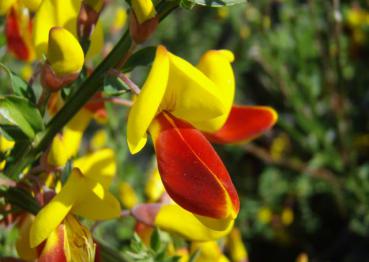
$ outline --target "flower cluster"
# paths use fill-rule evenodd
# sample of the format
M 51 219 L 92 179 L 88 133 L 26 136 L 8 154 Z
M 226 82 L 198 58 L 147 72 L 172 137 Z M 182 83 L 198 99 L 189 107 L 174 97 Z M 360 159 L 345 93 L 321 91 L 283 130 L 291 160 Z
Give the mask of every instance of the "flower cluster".
M 140 89 L 132 86 L 132 81 L 120 73 L 113 70 L 107 73 L 123 78 L 135 93 L 126 104 L 132 105 L 128 114 L 126 139 L 129 151 L 135 155 L 145 147 L 149 133 L 155 150 L 157 168 L 147 187 L 149 204 L 141 203 L 127 183 L 120 184 L 121 202 L 130 209 L 129 214 L 146 227 L 156 226 L 165 231 L 177 234 L 193 242 L 191 250 L 200 250 L 199 261 L 225 261 L 216 240 L 226 236 L 235 261 L 243 261 L 248 257 L 238 231 L 233 226 L 240 208 L 239 197 L 227 169 L 211 144 L 232 144 L 248 142 L 270 129 L 277 122 L 277 114 L 272 108 L 264 106 L 249 106 L 234 104 L 236 89 L 235 77 L 232 66 L 235 56 L 230 50 L 208 50 L 200 59 L 196 66 L 170 52 L 162 45 L 158 45 L 147 79 Z M 93 119 L 102 124 L 109 122 L 104 104 L 107 100 L 101 93 L 97 93 L 58 133 L 40 159 L 38 169 L 31 166 L 24 176 L 25 181 L 37 173 L 38 187 L 32 187 L 31 193 L 42 207 L 35 216 L 25 215 L 18 222 L 21 234 L 17 248 L 20 256 L 27 260 L 37 258 L 41 261 L 94 261 L 99 246 L 89 229 L 79 221 L 78 217 L 95 221 L 117 218 L 122 215 L 120 203 L 109 190 L 117 171 L 117 158 L 112 148 L 91 147 L 88 153 L 79 157 L 84 133 Z M 38 104 L 46 107 L 47 116 L 51 118 L 60 111 L 67 111 L 68 102 L 78 90 L 72 87 L 90 74 L 91 57 L 101 55 L 104 43 L 99 17 L 105 5 L 105 1 L 81 0 L 42 0 L 36 1 L 6 0 L 1 2 L 0 11 L 6 18 L 5 30 L 8 50 L 23 61 L 40 60 L 40 83 L 43 89 Z M 133 42 L 131 49 L 144 42 L 153 34 L 160 20 L 152 0 L 132 0 L 129 28 Z M 7 151 L 14 145 L 5 140 L 1 143 L 2 151 Z M 127 57 L 122 57 L 120 66 L 126 62 Z

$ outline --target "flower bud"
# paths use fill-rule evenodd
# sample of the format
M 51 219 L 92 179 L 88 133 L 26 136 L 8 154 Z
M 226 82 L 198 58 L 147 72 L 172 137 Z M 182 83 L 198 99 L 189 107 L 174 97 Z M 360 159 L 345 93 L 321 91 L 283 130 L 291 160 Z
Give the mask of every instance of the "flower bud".
M 42 69 L 41 78 L 42 85 L 52 91 L 56 91 L 72 82 L 76 79 L 84 64 L 84 53 L 78 41 L 70 32 L 63 28 L 59 27 L 53 27 L 49 33 L 49 37 L 47 55 L 47 63 L 45 63 Z
M 137 18 L 139 24 L 142 24 L 147 21 L 155 17 L 156 15 L 156 11 L 154 6 L 151 0 L 132 0 L 131 3 L 133 11 L 135 14 Z
M 49 33 L 49 38 L 47 56 L 47 60 L 49 64 L 57 76 L 64 76 L 72 74 L 78 74 L 81 70 L 83 66 L 84 62 L 84 54 L 82 49 L 77 39 L 67 30 L 63 28 L 59 27 L 53 27 Z
M 158 19 L 156 16 L 142 23 L 140 23 L 135 13 L 133 11 L 131 14 L 129 27 L 131 36 L 134 41 L 138 44 L 145 42 L 151 35 L 156 29 L 158 24 Z

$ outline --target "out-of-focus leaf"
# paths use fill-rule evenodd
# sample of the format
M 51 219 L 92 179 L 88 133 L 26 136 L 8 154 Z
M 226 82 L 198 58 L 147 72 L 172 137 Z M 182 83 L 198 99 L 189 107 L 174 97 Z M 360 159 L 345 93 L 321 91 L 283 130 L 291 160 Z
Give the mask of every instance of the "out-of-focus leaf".
M 0 97 L 0 125 L 4 126 L 7 128 L 4 132 L 9 131 L 10 130 L 9 126 L 14 126 L 20 129 L 26 136 L 33 139 L 36 134 L 44 129 L 44 124 L 40 113 L 36 107 L 30 102 L 24 98 L 15 96 L 8 96 L 6 97 Z
M 10 79 L 11 83 L 12 89 L 13 90 L 15 95 L 21 96 L 27 98 L 32 102 L 35 103 L 36 101 L 36 97 L 32 88 L 28 84 L 27 82 L 22 79 L 22 78 L 12 71 L 6 66 L 4 64 L 0 63 L 0 67 L 4 69 L 4 70 L 8 75 Z
M 142 49 L 133 54 L 126 63 L 122 69 L 122 72 L 128 72 L 132 71 L 135 67 L 140 66 L 146 66 L 151 64 L 154 59 L 156 50 L 156 47 L 150 46 Z
M 121 80 L 115 76 L 109 75 L 107 75 L 104 79 L 104 86 L 103 91 L 105 95 L 112 96 L 120 95 L 127 92 L 128 89 L 129 91 L 129 87 Z

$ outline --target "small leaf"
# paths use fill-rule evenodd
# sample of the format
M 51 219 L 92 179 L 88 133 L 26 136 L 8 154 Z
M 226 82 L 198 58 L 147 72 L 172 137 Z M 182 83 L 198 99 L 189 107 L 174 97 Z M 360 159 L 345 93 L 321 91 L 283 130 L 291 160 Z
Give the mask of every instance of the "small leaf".
M 155 227 L 153 232 L 151 236 L 150 243 L 150 245 L 152 249 L 154 252 L 158 252 L 160 250 L 161 246 L 161 242 L 160 233 L 158 229 L 158 228 Z
M 129 91 L 129 87 L 121 80 L 118 77 L 110 75 L 107 75 L 104 79 L 104 86 L 103 91 L 104 89 L 104 94 L 108 96 L 113 96 L 120 95 L 127 92 L 128 89 Z
M 27 82 L 22 79 L 22 78 L 12 71 L 7 67 L 4 64 L 0 63 L 0 67 L 4 69 L 9 76 L 11 82 L 12 90 L 13 90 L 15 95 L 21 96 L 27 98 L 32 102 L 35 103 L 36 99 L 33 89 L 29 86 Z
M 244 3 L 246 3 L 246 0 L 186 0 L 186 1 L 194 3 L 200 5 L 212 7 L 218 7 L 229 6 Z
M 132 71 L 135 67 L 140 66 L 145 66 L 149 65 L 153 62 L 155 55 L 156 51 L 156 47 L 151 46 L 142 49 L 133 54 L 128 60 L 122 69 L 122 72 L 126 73 Z
M 40 113 L 36 107 L 30 102 L 24 98 L 15 96 L 7 96 L 5 97 L 0 97 L 0 125 L 7 126 L 11 125 L 15 126 L 21 130 L 26 136 L 30 138 L 34 138 L 35 134 L 43 130 L 44 128 L 44 124 Z

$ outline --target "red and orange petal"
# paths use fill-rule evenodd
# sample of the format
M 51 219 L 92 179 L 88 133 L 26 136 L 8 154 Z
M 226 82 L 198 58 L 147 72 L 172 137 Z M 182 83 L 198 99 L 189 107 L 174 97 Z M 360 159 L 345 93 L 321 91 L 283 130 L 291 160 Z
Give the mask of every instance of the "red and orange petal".
M 212 134 L 208 133 L 205 134 L 208 139 L 212 142 L 221 144 L 236 143 L 250 140 L 260 135 L 268 130 L 277 122 L 278 116 L 274 109 L 270 107 L 258 106 L 233 106 L 226 122 L 222 128 L 218 131 Z
M 39 257 L 37 261 L 42 262 L 47 262 L 51 261 L 58 262 L 67 262 L 67 258 L 66 258 L 64 246 L 65 239 L 65 225 L 62 223 L 57 227 L 44 242 L 37 247 L 37 251 L 39 255 Z
M 166 190 L 173 200 L 181 206 L 191 212 L 200 215 L 215 218 L 235 218 L 239 210 L 239 200 L 236 190 L 226 169 L 222 161 L 204 135 L 187 123 L 175 118 L 167 112 L 163 112 L 157 116 L 150 129 L 153 139 L 156 153 L 159 172 Z
M 25 61 L 29 61 L 33 59 L 34 55 L 31 43 L 31 39 L 32 23 L 28 16 L 20 12 L 23 12 L 14 6 L 10 9 L 6 18 L 5 27 L 5 34 L 7 42 L 7 47 L 10 52 L 15 55 L 17 59 Z
M 101 92 L 99 92 L 95 94 L 91 99 L 85 106 L 86 109 L 92 113 L 93 113 L 96 118 L 103 120 L 107 118 L 107 113 L 106 111 L 104 102 L 103 97 Z

